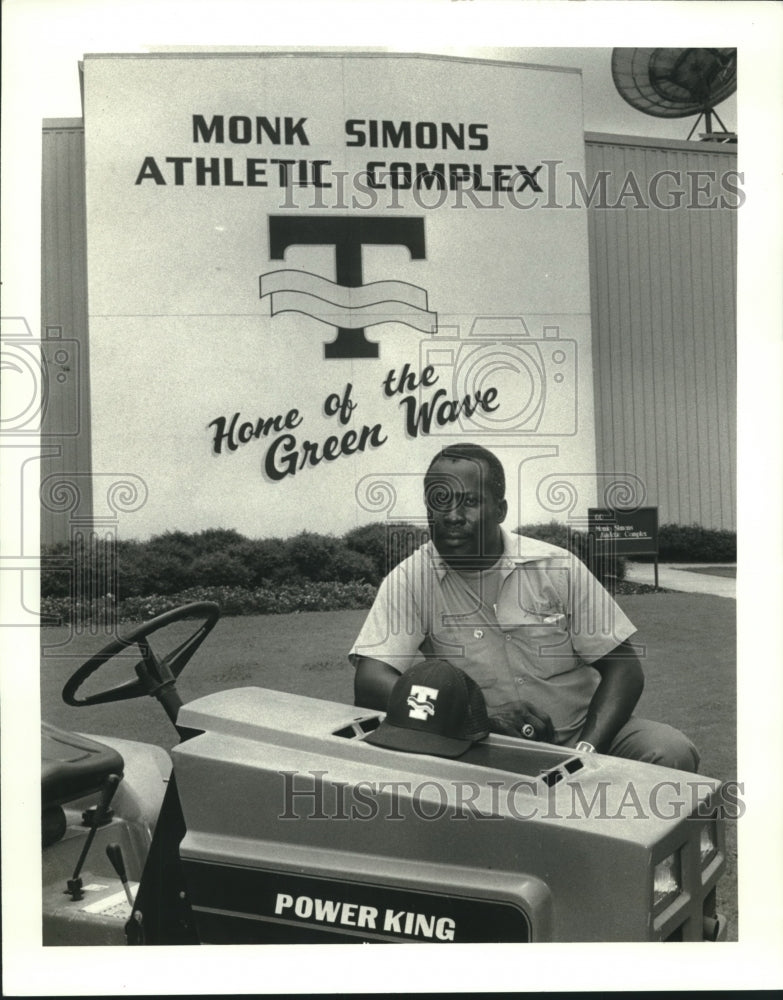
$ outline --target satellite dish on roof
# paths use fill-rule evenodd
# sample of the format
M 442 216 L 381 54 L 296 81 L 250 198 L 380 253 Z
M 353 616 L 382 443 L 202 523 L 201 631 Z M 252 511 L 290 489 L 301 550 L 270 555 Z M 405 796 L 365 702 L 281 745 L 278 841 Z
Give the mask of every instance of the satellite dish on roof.
M 703 116 L 707 133 L 701 135 L 703 140 L 736 142 L 736 134 L 728 132 L 716 112 L 714 107 L 736 91 L 736 48 L 688 48 L 674 49 L 652 48 L 615 48 L 612 54 L 612 75 L 617 90 L 627 103 L 646 114 L 663 118 L 681 118 L 696 114 L 698 117 L 688 136 L 689 140 Z M 713 114 L 723 131 L 712 131 Z

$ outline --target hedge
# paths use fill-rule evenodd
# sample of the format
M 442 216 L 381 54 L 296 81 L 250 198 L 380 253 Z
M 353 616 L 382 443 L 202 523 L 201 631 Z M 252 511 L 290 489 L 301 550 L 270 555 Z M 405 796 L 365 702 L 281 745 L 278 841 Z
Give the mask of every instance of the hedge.
M 571 551 L 588 566 L 604 585 L 610 587 L 625 578 L 626 562 L 623 558 L 608 559 L 595 556 L 588 546 L 586 535 L 572 530 L 569 526 L 553 520 L 547 523 L 522 525 L 515 529 L 515 533 L 538 539 Z
M 225 587 L 249 591 L 284 586 L 304 587 L 310 583 L 360 583 L 375 587 L 396 564 L 414 551 L 428 535 L 420 525 L 374 523 L 352 530 L 343 537 L 304 531 L 290 538 L 247 539 L 234 530 L 212 529 L 190 534 L 179 531 L 167 532 L 143 542 L 133 540 L 112 542 L 97 540 L 90 544 L 81 540 L 72 547 L 65 543 L 49 546 L 42 551 L 41 592 L 43 598 L 70 598 L 77 577 L 86 587 L 92 600 L 109 595 L 119 601 L 155 595 L 159 597 L 172 596 L 200 587 Z
M 659 526 L 658 536 L 659 548 L 659 561 L 705 563 L 736 563 L 736 533 L 725 529 L 708 529 L 696 524 L 692 525 L 663 524 Z M 531 536 L 574 551 L 590 565 L 591 559 L 585 548 L 584 536 L 571 532 L 567 525 L 554 521 L 545 524 L 524 525 L 516 529 L 517 533 Z M 618 559 L 613 574 L 618 580 L 624 577 L 624 559 Z M 653 556 L 632 556 L 634 561 L 652 561 Z
M 369 606 L 377 585 L 392 568 L 418 548 L 428 536 L 424 524 L 374 522 L 354 529 L 340 537 L 304 531 L 290 538 L 248 539 L 232 529 L 210 529 L 195 533 L 170 531 L 143 542 L 135 540 L 52 545 L 42 551 L 41 590 L 43 612 L 70 621 L 72 615 L 90 618 L 121 615 L 121 619 L 153 616 L 145 610 L 151 606 L 156 614 L 191 600 L 216 599 L 226 614 L 273 613 Z M 659 532 L 660 559 L 674 561 L 735 562 L 737 538 L 733 532 L 703 529 L 699 526 L 662 525 Z M 595 562 L 585 545 L 584 538 L 557 521 L 519 526 L 515 531 L 574 551 L 609 586 L 624 579 L 625 560 Z M 76 579 L 83 585 L 78 593 L 73 592 Z
M 736 533 L 728 530 L 706 529 L 698 525 L 683 526 L 674 524 L 666 524 L 659 527 L 659 559 L 669 561 L 718 563 L 723 562 L 732 563 L 736 562 Z

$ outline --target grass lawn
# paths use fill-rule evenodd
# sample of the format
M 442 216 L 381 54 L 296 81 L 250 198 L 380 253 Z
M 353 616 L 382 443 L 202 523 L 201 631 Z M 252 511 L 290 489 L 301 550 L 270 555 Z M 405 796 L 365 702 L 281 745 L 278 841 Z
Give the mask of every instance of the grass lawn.
M 688 733 L 702 752 L 701 773 L 724 780 L 736 778 L 736 708 L 735 601 L 701 594 L 658 593 L 618 597 L 618 601 L 640 631 L 634 641 L 642 642 L 646 684 L 637 714 L 668 722 Z M 348 704 L 353 701 L 353 672 L 346 655 L 367 613 L 363 610 L 222 619 L 182 674 L 178 687 L 184 702 L 227 687 L 260 686 Z M 77 709 L 65 705 L 59 696 L 66 679 L 89 656 L 109 641 L 105 634 L 70 636 L 67 628 L 42 628 L 41 702 L 43 718 L 56 725 L 98 735 L 113 735 L 155 743 L 169 749 L 178 739 L 160 707 L 149 698 Z M 727 870 L 719 890 L 719 909 L 729 917 L 729 940 L 737 940 L 736 868 L 736 823 L 729 823 L 727 831 Z M 124 660 L 118 658 L 100 674 L 94 690 L 129 677 L 137 655 Z M 163 652 L 192 631 L 193 623 L 183 622 L 162 633 L 155 649 Z

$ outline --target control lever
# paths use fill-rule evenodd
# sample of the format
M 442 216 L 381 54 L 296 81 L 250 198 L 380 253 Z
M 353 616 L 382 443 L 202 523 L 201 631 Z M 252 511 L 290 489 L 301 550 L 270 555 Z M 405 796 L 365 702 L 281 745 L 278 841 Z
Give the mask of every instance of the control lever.
M 121 882 L 126 895 L 127 900 L 132 910 L 134 905 L 134 901 L 131 894 L 127 878 L 121 846 L 115 842 L 106 846 L 106 854 Z
M 89 810 L 84 813 L 83 818 L 85 823 L 89 823 L 90 829 L 71 879 L 67 880 L 67 888 L 65 892 L 70 894 L 74 902 L 83 899 L 82 884 L 80 873 L 99 827 L 105 824 L 110 816 L 109 806 L 121 779 L 118 774 L 111 774 L 107 776 L 101 791 L 100 799 L 94 810 Z
M 134 908 L 134 901 L 128 883 L 121 846 L 115 843 L 107 845 L 106 852 L 108 858 L 121 882 L 131 909 L 132 914 L 125 926 L 126 938 L 129 944 L 144 944 L 145 940 L 142 913 Z

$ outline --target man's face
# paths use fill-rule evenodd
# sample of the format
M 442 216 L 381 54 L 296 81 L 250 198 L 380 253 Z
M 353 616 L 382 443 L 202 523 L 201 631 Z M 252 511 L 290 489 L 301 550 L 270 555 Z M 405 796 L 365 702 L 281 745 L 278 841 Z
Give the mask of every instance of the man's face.
M 484 462 L 478 460 L 445 458 L 437 460 L 425 479 L 425 500 L 432 539 L 437 550 L 444 559 L 456 567 L 468 569 L 482 568 L 495 562 L 502 553 L 503 546 L 500 525 L 506 516 L 507 504 L 505 500 L 497 501 L 488 485 L 488 471 Z

